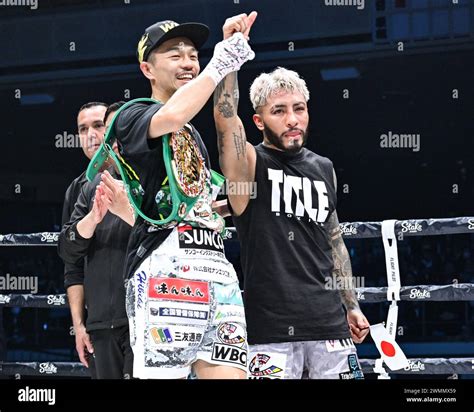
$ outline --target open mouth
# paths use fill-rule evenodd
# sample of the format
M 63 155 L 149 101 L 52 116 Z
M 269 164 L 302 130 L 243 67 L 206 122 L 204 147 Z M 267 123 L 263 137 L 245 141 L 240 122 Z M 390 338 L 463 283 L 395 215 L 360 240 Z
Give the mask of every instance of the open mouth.
M 184 73 L 177 76 L 177 79 L 183 81 L 190 81 L 194 79 L 194 75 L 191 73 Z

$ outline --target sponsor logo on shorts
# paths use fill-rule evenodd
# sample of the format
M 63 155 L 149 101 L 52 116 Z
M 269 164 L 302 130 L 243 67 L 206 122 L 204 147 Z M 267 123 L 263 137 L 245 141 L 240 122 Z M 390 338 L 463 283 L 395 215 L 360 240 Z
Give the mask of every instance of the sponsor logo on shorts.
M 231 305 L 243 306 L 243 302 L 241 292 L 239 286 L 237 282 L 225 285 L 216 283 L 214 288 L 215 292 L 215 299 L 218 303 L 222 304 Z
M 187 275 L 192 274 L 196 277 L 200 277 L 198 275 L 202 276 L 201 278 L 207 279 L 208 278 L 212 278 L 213 281 L 217 276 L 222 276 L 226 278 L 230 278 L 233 274 L 232 272 L 221 267 L 217 267 L 209 260 L 206 264 L 198 265 L 190 265 L 186 264 L 179 267 L 180 273 L 184 278 Z
M 211 281 L 225 284 L 229 284 L 231 282 L 237 282 L 237 276 L 232 265 L 223 257 L 206 256 L 206 257 L 199 255 L 192 257 L 187 255 L 179 259 L 178 273 L 178 277 L 182 279 L 198 279 L 202 281 Z M 185 249 L 185 251 L 192 251 L 192 249 Z
M 190 332 L 182 332 L 176 331 L 175 334 L 175 338 L 176 342 L 188 342 L 192 344 L 197 344 L 201 341 L 202 337 L 202 333 Z
M 207 282 L 170 278 L 151 278 L 149 281 L 149 298 L 156 299 L 201 303 L 209 303 L 209 286 Z
M 173 341 L 169 328 L 160 328 L 154 327 L 150 329 L 150 333 L 155 343 L 159 344 L 160 343 L 172 343 Z
M 150 308 L 150 314 L 153 316 L 161 316 L 178 317 L 192 319 L 200 319 L 207 320 L 208 315 L 208 311 L 190 310 L 178 308 Z
M 247 363 L 247 350 L 230 345 L 224 344 L 214 343 L 213 346 L 212 356 L 211 359 L 217 361 L 236 364 L 246 367 Z
M 184 249 L 201 249 L 224 253 L 224 241 L 218 232 L 208 229 L 198 228 L 194 228 L 188 225 L 178 227 L 179 248 Z
M 350 380 L 355 379 L 354 374 L 349 372 L 339 373 L 339 378 L 342 380 Z
M 249 370 L 251 375 L 250 379 L 255 379 L 267 377 L 270 378 L 282 378 L 281 373 L 284 369 L 282 367 L 276 366 L 272 355 L 261 353 L 257 353 L 252 359 L 249 365 Z M 285 362 L 287 356 L 283 355 L 281 361 Z
M 186 256 L 187 257 L 211 258 L 215 259 L 220 260 L 225 263 L 226 262 L 225 258 L 225 254 L 222 252 L 217 252 L 210 250 L 187 249 L 186 249 L 182 250 Z
M 246 334 L 244 329 L 241 325 L 234 323 L 226 322 L 221 324 L 218 328 L 217 333 L 219 340 L 223 343 L 231 345 L 243 345 L 246 341 L 246 337 L 245 339 Z
M 144 270 L 135 274 L 136 289 L 137 296 L 136 297 L 136 306 L 137 308 L 141 308 L 144 302 L 143 300 L 143 296 L 145 292 L 147 276 L 147 274 Z
M 363 379 L 364 377 L 363 373 L 361 369 L 356 355 L 351 353 L 348 357 L 348 363 L 350 371 L 350 372 L 354 377 L 354 379 Z
M 245 313 L 243 307 L 238 305 L 220 305 L 214 317 L 214 322 L 220 323 L 224 321 L 231 322 L 229 321 L 245 322 Z
M 155 324 L 159 323 L 173 324 L 206 325 L 209 317 L 209 306 L 201 304 L 194 304 L 166 302 L 155 302 L 149 301 L 149 315 L 148 319 L 150 323 Z
M 326 348 L 328 352 L 332 352 L 341 351 L 353 348 L 355 347 L 353 343 L 352 339 L 348 338 L 344 339 L 332 340 L 326 340 Z
M 158 347 L 165 345 L 171 345 L 175 347 L 186 347 L 198 345 L 201 341 L 203 336 L 202 329 L 188 326 L 172 326 L 168 327 L 153 327 L 149 330 L 153 343 Z

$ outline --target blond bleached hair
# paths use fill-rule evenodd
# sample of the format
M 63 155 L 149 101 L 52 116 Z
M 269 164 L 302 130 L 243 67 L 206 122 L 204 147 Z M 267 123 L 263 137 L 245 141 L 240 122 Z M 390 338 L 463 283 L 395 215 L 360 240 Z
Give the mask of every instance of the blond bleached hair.
M 270 96 L 281 91 L 292 93 L 296 91 L 302 94 L 306 102 L 309 100 L 310 96 L 306 83 L 299 75 L 297 72 L 282 67 L 278 67 L 270 73 L 262 73 L 254 80 L 250 88 L 250 97 L 254 110 L 257 111 L 257 108 L 265 105 Z

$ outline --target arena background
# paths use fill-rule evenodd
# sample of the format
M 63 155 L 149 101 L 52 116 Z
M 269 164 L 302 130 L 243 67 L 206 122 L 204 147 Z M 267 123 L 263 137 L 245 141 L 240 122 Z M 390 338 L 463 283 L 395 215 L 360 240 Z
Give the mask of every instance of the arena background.
M 297 70 L 306 80 L 311 93 L 309 149 L 333 160 L 339 180 L 338 211 L 340 222 L 353 222 L 473 216 L 474 168 L 474 0 L 366 0 L 363 5 L 330 5 L 332 1 L 276 0 L 177 0 L 173 1 L 115 0 L 38 0 L 37 7 L 9 5 L 7 0 L 0 5 L 0 116 L 2 126 L 0 157 L 0 234 L 59 232 L 63 196 L 68 184 L 88 166 L 76 138 L 76 112 L 84 102 L 97 100 L 111 102 L 150 95 L 149 85 L 140 72 L 135 56 L 135 46 L 144 28 L 158 20 L 197 21 L 210 25 L 212 34 L 201 53 L 201 68 L 209 61 L 214 44 L 221 39 L 221 27 L 226 17 L 256 9 L 260 13 L 250 38 L 257 57 L 240 71 L 240 113 L 250 142 L 257 144 L 262 139 L 251 121 L 252 109 L 247 94 L 251 82 L 259 73 L 281 66 Z M 442 302 L 400 302 L 398 341 L 409 358 L 472 358 L 474 351 L 474 306 L 472 301 Z M 77 362 L 68 309 L 12 307 L 0 304 L 0 359 L 9 362 Z M 402 285 L 474 284 L 474 234 L 464 234 L 404 238 L 398 244 Z M 39 279 L 38 295 L 63 294 L 63 267 L 54 247 L 0 247 L 0 276 L 33 276 Z M 354 275 L 364 280 L 366 286 L 387 286 L 382 239 L 345 239 L 351 255 Z M 216 137 L 210 101 L 193 122 L 202 134 L 217 169 Z M 419 134 L 419 145 L 405 148 L 382 147 L 382 134 Z M 388 302 L 363 304 L 362 308 L 371 323 L 385 322 Z M 362 358 L 378 358 L 374 343 L 369 339 L 357 348 Z M 230 241 L 228 251 L 238 267 L 238 242 Z M 445 373 L 436 377 L 468 379 L 473 375 Z M 5 294 L 31 291 L 0 291 Z

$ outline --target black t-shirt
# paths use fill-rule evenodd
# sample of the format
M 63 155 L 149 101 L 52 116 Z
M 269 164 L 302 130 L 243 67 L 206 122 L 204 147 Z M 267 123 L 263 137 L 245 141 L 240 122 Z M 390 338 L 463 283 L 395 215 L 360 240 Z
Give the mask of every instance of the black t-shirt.
M 77 230 L 77 224 L 89 213 L 92 208 L 97 185 L 101 182 L 101 175 L 98 174 L 92 182 L 87 182 L 82 186 L 69 222 L 64 224 L 58 240 L 58 252 L 67 264 L 77 265 L 81 264 L 83 268 L 83 279 L 85 303 L 87 308 L 87 320 L 86 325 L 87 331 L 106 329 L 124 326 L 128 323 L 125 306 L 125 291 L 123 281 L 123 270 L 125 259 L 125 254 L 131 230 L 130 225 L 109 211 L 97 226 L 92 237 L 87 239 L 82 237 Z M 120 178 L 110 167 L 109 172 L 115 178 Z
M 333 178 L 333 167 L 331 161 L 304 148 L 295 155 L 268 148 L 261 144 L 256 147 L 256 197 L 250 201 L 242 216 L 233 218 L 241 245 L 241 258 L 244 281 L 244 300 L 249 344 L 297 341 L 338 339 L 347 338 L 350 334 L 338 290 L 325 290 L 326 279 L 332 277 L 333 265 L 331 238 L 325 223 L 336 207 L 336 195 Z
M 74 209 L 75 204 L 79 195 L 83 185 L 88 181 L 86 176 L 86 172 L 84 171 L 77 177 L 73 180 L 66 191 L 63 205 L 62 218 L 62 226 L 69 221 Z
M 156 138 L 150 139 L 148 133 L 149 125 L 153 116 L 162 106 L 161 104 L 147 103 L 136 103 L 123 110 L 119 115 L 115 124 L 115 129 L 121 155 L 137 174 L 144 192 L 143 201 L 141 209 L 144 214 L 153 219 L 159 219 L 155 198 L 166 176 L 166 172 L 163 159 L 162 138 Z M 166 239 L 172 229 L 163 229 L 159 230 L 147 224 L 142 218 L 138 217 L 129 239 L 124 277 L 129 278 L 142 261 Z M 197 130 L 191 125 L 193 136 L 204 159 L 205 165 L 210 170 L 210 160 L 205 146 Z
M 85 171 L 72 181 L 66 192 L 63 205 L 62 218 L 62 227 L 69 221 L 74 210 L 75 204 L 78 198 L 82 188 L 87 182 L 86 172 Z M 65 288 L 75 285 L 82 285 L 84 282 L 84 262 L 82 261 L 75 264 L 65 262 L 64 281 Z

